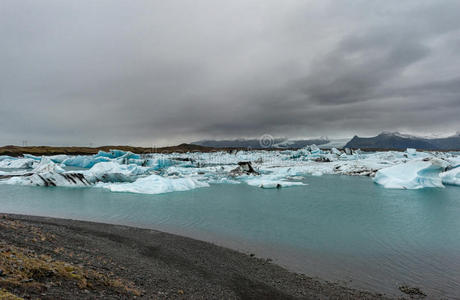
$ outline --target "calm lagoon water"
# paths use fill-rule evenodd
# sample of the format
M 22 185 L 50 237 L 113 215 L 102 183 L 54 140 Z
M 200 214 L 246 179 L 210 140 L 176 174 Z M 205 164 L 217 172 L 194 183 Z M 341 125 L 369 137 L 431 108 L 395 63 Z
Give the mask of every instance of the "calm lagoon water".
M 276 262 L 295 271 L 339 282 L 346 285 L 398 295 L 398 286 L 402 284 L 417 286 L 434 298 L 458 298 L 460 294 L 460 188 L 412 190 L 389 190 L 373 184 L 370 178 L 341 176 L 306 177 L 308 185 L 277 190 L 266 190 L 242 184 L 232 185 L 213 185 L 208 188 L 158 195 L 147 195 L 123 193 L 113 193 L 99 188 L 52 188 L 0 185 L 0 212 L 5 212 L 68 218 L 131 225 L 162 230 L 208 241 L 242 251 L 254 253 L 260 257 L 270 257 Z

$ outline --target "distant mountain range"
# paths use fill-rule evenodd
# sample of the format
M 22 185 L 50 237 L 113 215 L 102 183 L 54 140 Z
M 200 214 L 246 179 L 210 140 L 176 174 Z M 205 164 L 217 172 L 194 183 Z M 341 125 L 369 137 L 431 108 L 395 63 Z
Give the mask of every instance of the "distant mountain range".
M 366 138 L 355 136 L 350 140 L 346 139 L 330 139 L 321 137 L 317 139 L 303 139 L 291 140 L 284 138 L 260 139 L 245 139 L 223 140 L 203 140 L 190 143 L 196 145 L 217 148 L 232 148 L 271 149 L 299 149 L 314 144 L 322 148 L 330 148 L 334 147 L 339 148 L 382 149 L 391 149 L 404 150 L 408 148 L 413 148 L 423 150 L 460 150 L 460 133 L 449 137 L 437 138 L 420 137 L 404 134 L 397 132 L 384 132 L 374 137 Z
M 209 147 L 218 148 L 242 148 L 261 149 L 265 148 L 274 149 L 293 148 L 296 149 L 305 147 L 313 144 L 320 145 L 324 145 L 330 142 L 327 138 L 310 139 L 300 140 L 291 140 L 284 138 L 264 138 L 259 139 L 245 139 L 223 140 L 203 140 L 191 143 L 191 144 Z
M 396 132 L 383 132 L 375 137 L 365 138 L 355 136 L 344 146 L 347 148 L 374 149 L 400 149 L 413 148 L 423 150 L 460 150 L 460 133 L 449 137 L 441 138 L 431 138 L 419 137 L 403 134 Z

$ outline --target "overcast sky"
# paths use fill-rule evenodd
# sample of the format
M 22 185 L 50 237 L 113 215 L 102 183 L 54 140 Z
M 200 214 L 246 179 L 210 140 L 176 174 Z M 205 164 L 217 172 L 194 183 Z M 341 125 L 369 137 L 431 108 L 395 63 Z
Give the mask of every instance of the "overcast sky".
M 357 1 L 225 0 L 148 0 L 144 1 L 92 0 L 41 1 L 0 0 L 0 144 L 21 144 L 24 139 L 32 144 L 67 145 L 109 144 L 166 145 L 206 138 L 258 137 L 263 134 L 292 137 L 345 137 L 355 135 L 368 136 L 387 130 L 421 134 L 454 133 L 460 129 L 460 0 L 406 1 Z

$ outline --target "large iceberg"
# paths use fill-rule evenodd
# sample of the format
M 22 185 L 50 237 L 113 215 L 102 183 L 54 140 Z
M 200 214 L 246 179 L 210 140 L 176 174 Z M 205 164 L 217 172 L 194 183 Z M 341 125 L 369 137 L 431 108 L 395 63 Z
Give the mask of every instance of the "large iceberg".
M 417 189 L 429 187 L 443 187 L 443 183 L 439 174 L 444 170 L 446 166 L 445 162 L 438 159 L 429 159 L 427 160 L 416 160 L 379 170 L 375 175 L 374 182 L 383 186 L 386 188 L 403 189 Z
M 40 162 L 37 167 L 33 169 L 30 173 L 14 174 L 10 176 L 4 183 L 21 185 L 44 186 L 87 186 L 91 184 L 82 174 L 65 172 L 63 168 L 51 161 L 51 159 L 46 157 L 42 157 Z
M 133 164 L 127 165 L 122 165 L 115 162 L 101 162 L 96 164 L 90 169 L 82 172 L 85 176 L 86 179 L 92 182 L 131 182 L 136 180 L 137 176 L 145 174 L 148 172 L 148 168 L 138 166 Z
M 207 187 L 210 185 L 208 183 L 195 180 L 191 178 L 168 178 L 153 174 L 146 177 L 142 177 L 131 183 L 110 183 L 112 184 L 101 183 L 96 186 L 108 189 L 114 192 L 125 192 L 147 194 L 159 194 L 172 192 L 179 191 L 186 191 L 201 187 Z

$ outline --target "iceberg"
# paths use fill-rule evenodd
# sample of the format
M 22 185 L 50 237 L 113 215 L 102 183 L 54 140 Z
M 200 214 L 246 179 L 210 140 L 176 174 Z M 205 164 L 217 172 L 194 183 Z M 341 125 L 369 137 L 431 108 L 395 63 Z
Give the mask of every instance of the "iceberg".
M 74 156 L 66 159 L 62 162 L 63 165 L 84 168 L 90 168 L 94 166 L 96 164 L 101 162 L 105 162 L 112 161 L 108 158 L 104 157 L 83 156 Z
M 55 163 L 61 163 L 67 159 L 68 157 L 69 159 L 68 155 L 52 155 L 54 156 L 49 156 L 50 160 L 54 162 Z
M 267 189 L 287 187 L 305 185 L 304 183 L 296 181 L 288 181 L 287 179 L 288 175 L 291 179 L 293 176 L 297 176 L 298 172 L 290 168 L 280 171 L 276 172 L 272 172 L 272 174 L 267 174 L 259 176 L 255 176 L 249 175 L 239 177 L 242 179 L 249 185 Z
M 87 180 L 91 182 L 96 182 L 100 181 L 105 182 L 134 182 L 137 176 L 145 174 L 148 170 L 148 168 L 142 167 L 133 164 L 127 165 L 122 165 L 115 162 L 101 162 L 96 164 L 90 169 L 82 172 Z
M 38 163 L 35 159 L 27 158 L 6 158 L 0 161 L 0 168 L 11 169 L 30 169 L 34 167 Z
M 142 177 L 131 183 L 122 183 L 114 184 L 100 183 L 96 185 L 96 186 L 108 189 L 113 192 L 125 192 L 145 194 L 159 194 L 172 192 L 179 191 L 186 191 L 202 187 L 207 187 L 210 185 L 208 183 L 195 180 L 191 178 L 176 178 L 172 179 L 153 174 L 146 177 Z
M 419 189 L 429 187 L 444 187 L 440 175 L 441 170 L 442 172 L 446 166 L 445 162 L 438 159 L 429 159 L 427 160 L 416 160 L 386 168 L 379 170 L 375 175 L 374 182 L 383 186 L 386 188 L 403 189 Z
M 270 189 L 286 187 L 307 185 L 301 182 L 297 182 L 282 180 L 275 180 L 256 178 L 258 179 L 253 179 L 245 181 L 248 185 L 255 186 L 266 189 Z
M 38 165 L 31 171 L 34 173 L 47 173 L 52 172 L 61 173 L 65 171 L 64 169 L 53 162 L 50 158 L 43 156 L 40 161 Z
M 36 156 L 31 154 L 23 154 L 24 159 L 25 158 L 32 159 L 38 161 L 42 160 L 41 159 L 41 157 L 40 156 Z
M 407 148 L 406 151 L 407 154 L 415 156 L 416 154 L 416 149 L 412 148 Z
M 456 167 L 456 168 L 450 170 L 442 173 L 440 175 L 442 182 L 447 185 L 453 185 L 460 186 L 460 167 Z
M 13 157 L 5 155 L 0 155 L 0 162 L 4 160 L 8 160 L 15 159 Z
M 118 150 L 114 149 L 113 151 L 112 149 L 108 152 L 106 152 L 101 150 L 93 157 L 103 157 L 113 159 L 117 158 L 126 159 L 139 159 L 141 158 L 140 155 L 132 153 L 133 152 L 128 151 Z
M 342 152 L 337 149 L 338 148 L 333 147 L 332 149 L 331 147 L 331 153 L 336 155 L 338 156 L 342 155 Z
M 13 175 L 2 183 L 20 185 L 45 186 L 86 186 L 92 184 L 87 181 L 83 174 L 66 172 L 59 166 L 52 162 L 50 158 L 43 157 L 37 167 L 32 170 L 31 173 Z

